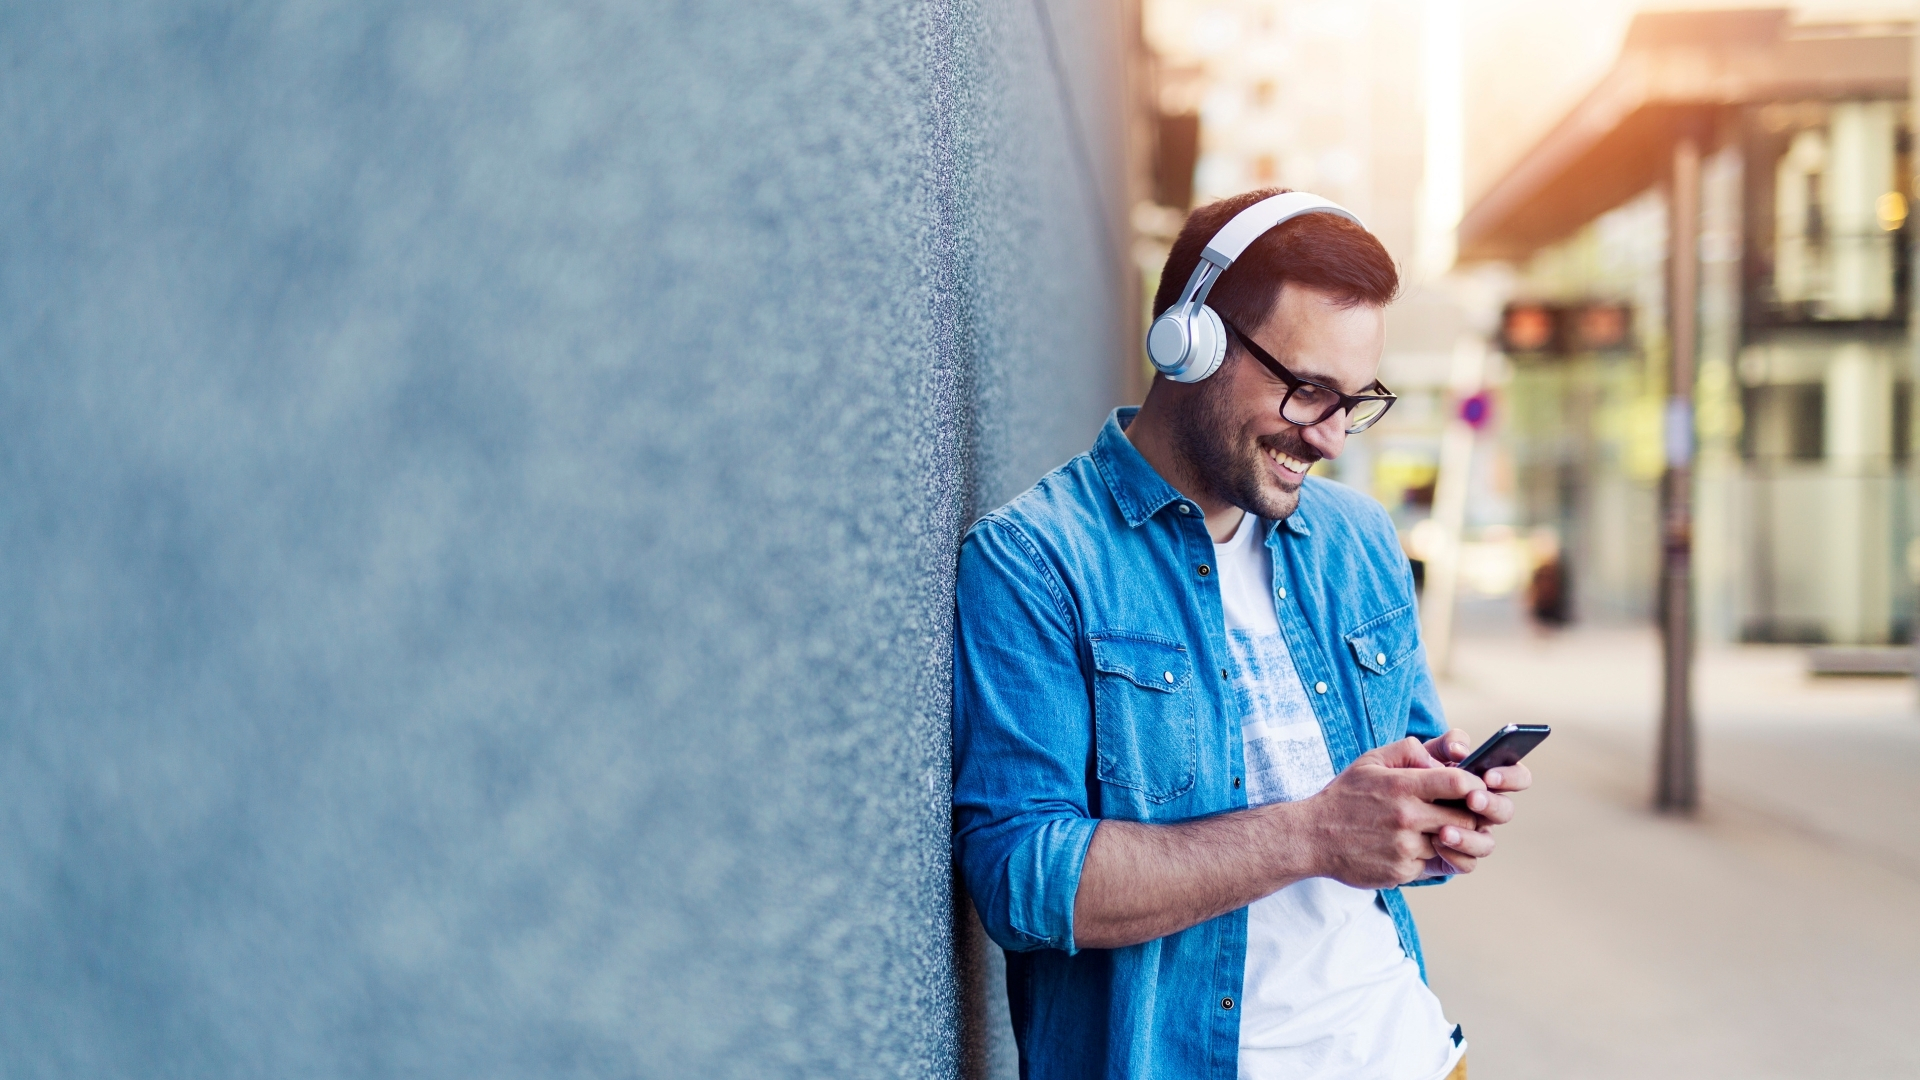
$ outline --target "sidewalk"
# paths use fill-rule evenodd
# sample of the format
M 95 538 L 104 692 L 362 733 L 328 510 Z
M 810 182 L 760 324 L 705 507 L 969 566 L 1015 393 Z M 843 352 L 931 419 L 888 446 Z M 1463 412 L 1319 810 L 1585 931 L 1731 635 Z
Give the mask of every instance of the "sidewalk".
M 1812 680 L 1798 648 L 1748 647 L 1702 651 L 1696 675 L 1704 806 L 1692 821 L 1660 817 L 1649 810 L 1659 677 L 1655 636 L 1649 631 L 1576 631 L 1545 638 L 1513 633 L 1463 638 L 1442 691 L 1451 719 L 1478 739 L 1505 722 L 1549 722 L 1555 735 L 1531 757 L 1537 788 L 1523 797 L 1517 821 L 1500 832 L 1500 851 L 1479 873 L 1444 887 L 1409 890 L 1425 939 L 1432 984 L 1470 1039 L 1473 1080 L 1712 1078 L 1912 1077 L 1920 1074 L 1920 719 L 1913 683 L 1897 679 Z

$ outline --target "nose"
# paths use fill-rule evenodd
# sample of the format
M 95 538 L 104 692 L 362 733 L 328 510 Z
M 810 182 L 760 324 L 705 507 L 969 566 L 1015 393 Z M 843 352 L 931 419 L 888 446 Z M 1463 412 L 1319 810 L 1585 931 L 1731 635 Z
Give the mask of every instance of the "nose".
M 1305 439 L 1319 454 L 1322 458 L 1330 460 L 1338 457 L 1344 448 L 1348 415 L 1345 410 L 1337 410 L 1330 416 L 1316 424 L 1303 429 L 1302 434 Z

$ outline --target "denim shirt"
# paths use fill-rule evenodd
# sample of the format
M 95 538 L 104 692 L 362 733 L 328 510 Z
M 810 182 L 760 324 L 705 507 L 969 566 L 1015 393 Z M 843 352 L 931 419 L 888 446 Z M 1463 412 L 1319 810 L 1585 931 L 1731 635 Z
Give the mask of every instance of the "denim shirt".
M 987 932 L 1007 953 L 1008 991 L 1024 1077 L 1205 1078 L 1235 1080 L 1247 927 L 1244 908 L 1153 941 L 1113 950 L 1077 949 L 1072 916 L 1083 862 L 1099 819 L 1175 823 L 1246 807 L 1241 722 L 1227 676 L 1230 662 L 1212 543 L 1202 512 L 1161 478 L 1122 433 L 1136 410 L 1120 408 L 1109 419 L 1092 447 L 968 530 L 959 563 L 954 728 L 956 857 Z M 1338 771 L 1364 752 L 1411 734 L 1430 739 L 1446 729 L 1420 640 L 1410 572 L 1389 518 L 1377 503 L 1336 483 L 1309 476 L 1294 514 L 1268 529 L 1278 620 Z M 1379 893 L 1409 955 L 1421 961 L 1416 931 L 1398 888 Z

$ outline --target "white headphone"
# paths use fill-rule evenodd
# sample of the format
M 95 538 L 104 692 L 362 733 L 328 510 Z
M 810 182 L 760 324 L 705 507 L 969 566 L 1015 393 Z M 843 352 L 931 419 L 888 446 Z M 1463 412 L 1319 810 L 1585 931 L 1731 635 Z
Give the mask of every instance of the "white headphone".
M 1226 334 L 1220 316 L 1204 303 L 1211 289 L 1225 269 L 1255 240 L 1279 225 L 1302 214 L 1320 212 L 1337 214 L 1361 224 L 1356 214 L 1322 197 L 1303 192 L 1290 192 L 1266 198 L 1235 215 L 1207 244 L 1179 299 L 1152 323 L 1147 336 L 1147 354 L 1155 369 L 1175 382 L 1196 383 L 1217 372 L 1225 356 Z

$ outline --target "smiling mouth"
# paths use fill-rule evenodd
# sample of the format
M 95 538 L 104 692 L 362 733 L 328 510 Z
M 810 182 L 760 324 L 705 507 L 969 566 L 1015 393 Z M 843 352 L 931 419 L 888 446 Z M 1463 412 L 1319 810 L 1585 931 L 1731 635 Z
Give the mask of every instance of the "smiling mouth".
M 1283 470 L 1296 476 L 1304 477 L 1312 466 L 1312 462 L 1306 461 L 1281 451 L 1270 448 L 1264 448 L 1270 459 Z

